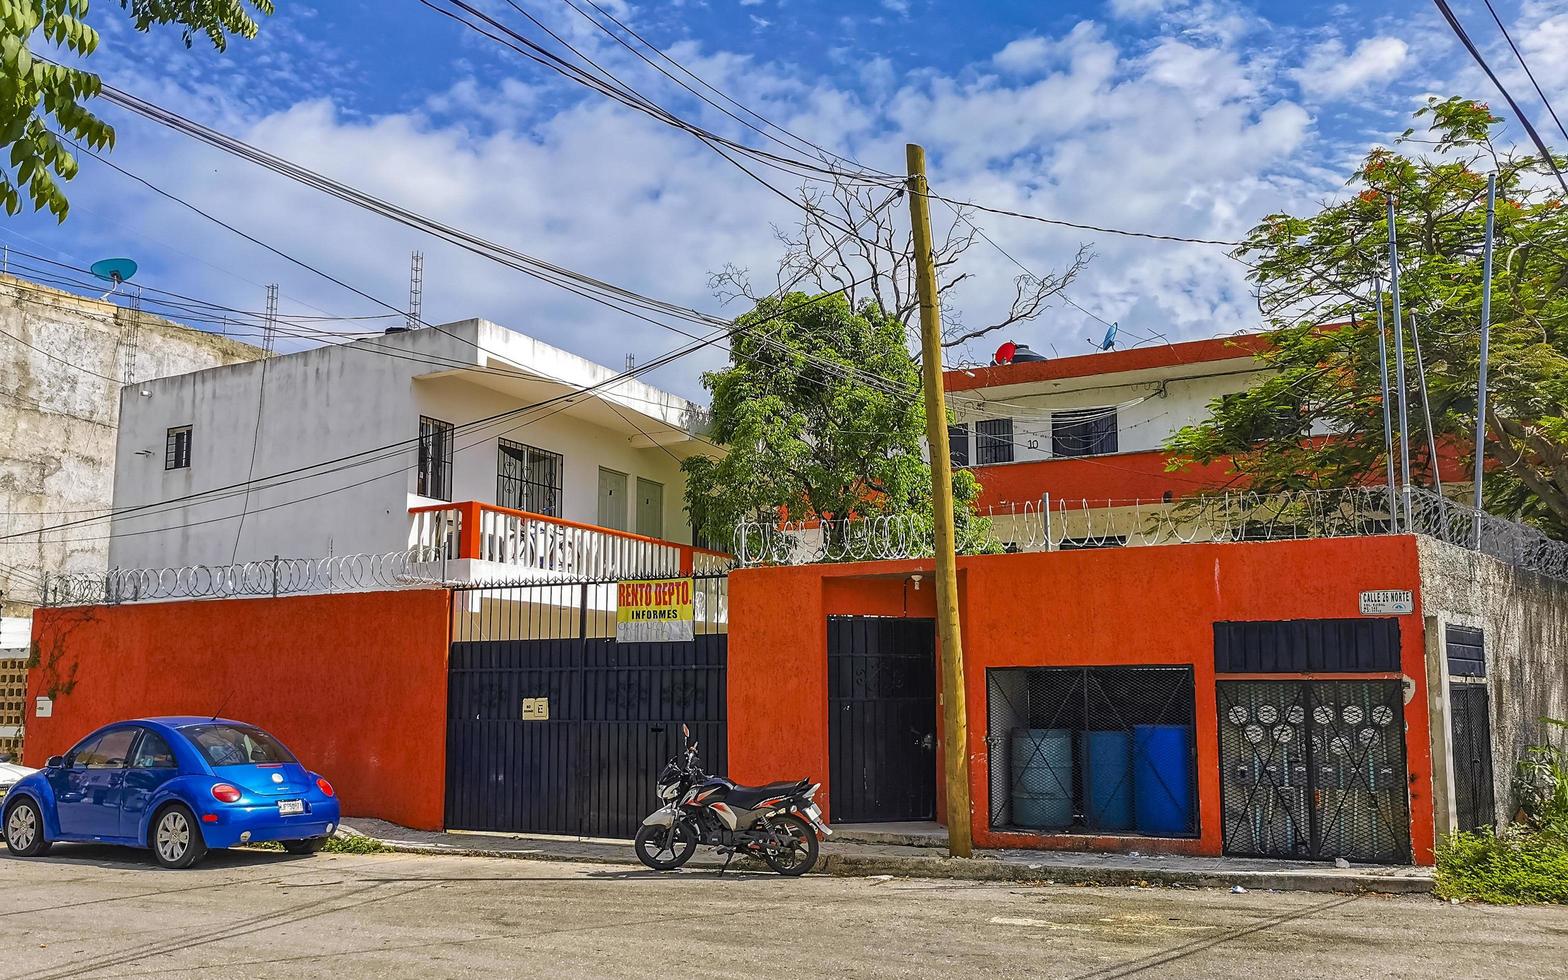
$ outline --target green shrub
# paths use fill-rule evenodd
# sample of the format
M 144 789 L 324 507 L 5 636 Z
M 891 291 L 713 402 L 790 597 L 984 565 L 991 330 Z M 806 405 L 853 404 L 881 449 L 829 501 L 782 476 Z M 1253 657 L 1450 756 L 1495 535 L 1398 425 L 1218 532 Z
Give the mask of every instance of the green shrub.
M 1435 892 L 1439 897 L 1476 900 L 1495 904 L 1568 903 L 1568 837 L 1514 826 L 1499 835 L 1487 830 L 1449 835 L 1438 842 Z

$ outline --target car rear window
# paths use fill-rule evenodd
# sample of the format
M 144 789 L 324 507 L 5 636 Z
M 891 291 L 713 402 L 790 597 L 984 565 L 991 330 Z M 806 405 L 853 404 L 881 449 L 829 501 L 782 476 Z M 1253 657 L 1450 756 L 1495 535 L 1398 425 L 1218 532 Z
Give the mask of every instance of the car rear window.
M 295 759 L 275 738 L 258 728 L 223 724 L 202 724 L 181 729 L 181 733 L 201 754 L 210 765 L 217 766 L 295 763 Z

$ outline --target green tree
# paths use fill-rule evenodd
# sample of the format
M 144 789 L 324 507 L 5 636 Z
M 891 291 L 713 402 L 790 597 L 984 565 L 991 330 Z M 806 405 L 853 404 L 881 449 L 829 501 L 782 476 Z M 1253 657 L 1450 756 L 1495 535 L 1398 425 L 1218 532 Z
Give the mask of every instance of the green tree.
M 96 50 L 100 36 L 88 23 L 89 0 L 0 0 L 0 151 L 9 147 L 9 166 L 0 163 L 0 201 L 9 215 L 18 213 L 27 199 L 35 210 L 47 210 L 63 221 L 70 207 L 61 183 L 74 177 L 79 166 L 66 143 L 75 141 L 97 150 L 114 145 L 114 129 L 83 105 L 102 91 L 99 77 L 90 72 L 56 62 L 55 56 L 86 58 Z M 274 0 L 118 0 L 137 31 L 146 32 L 156 25 L 180 26 L 187 48 L 199 34 L 223 51 L 231 35 L 252 39 L 259 29 L 253 13 L 271 15 Z M 39 43 L 52 50 L 45 56 L 34 52 Z
M 687 508 L 700 532 L 717 546 L 726 548 L 741 520 L 834 519 L 894 514 L 931 515 L 931 476 L 923 455 L 925 419 L 918 366 L 906 345 L 902 321 L 868 301 L 855 310 L 840 293 L 821 296 L 795 293 L 762 299 L 736 322 L 729 367 L 702 375 L 712 398 L 712 438 L 728 450 L 722 457 L 696 456 L 685 461 Z M 954 476 L 955 502 L 967 521 L 980 487 L 967 470 Z
M 1416 114 L 1427 126 L 1406 131 L 1396 145 L 1426 147 L 1419 157 L 1383 147 L 1372 150 L 1349 182 L 1351 193 L 1312 216 L 1270 215 L 1252 231 L 1236 256 L 1252 264 L 1261 313 L 1274 329 L 1271 348 L 1258 355 L 1277 372 L 1249 391 L 1211 402 L 1209 419 L 1176 432 L 1168 442 L 1173 468 L 1230 457 L 1237 481 L 1264 490 L 1352 485 L 1383 473 L 1384 449 L 1377 338 L 1371 288 L 1375 274 L 1387 285 L 1387 194 L 1395 199 L 1411 410 L 1412 455 L 1416 481 L 1431 482 L 1409 319 L 1417 320 L 1438 441 L 1473 462 L 1487 172 L 1498 174 L 1487 429 L 1486 506 L 1492 511 L 1520 517 L 1561 538 L 1568 529 L 1568 224 L 1562 190 L 1545 159 L 1502 149 L 1493 141 L 1500 121 L 1484 104 L 1455 98 L 1431 101 Z M 1338 434 L 1332 439 L 1309 439 L 1313 427 Z

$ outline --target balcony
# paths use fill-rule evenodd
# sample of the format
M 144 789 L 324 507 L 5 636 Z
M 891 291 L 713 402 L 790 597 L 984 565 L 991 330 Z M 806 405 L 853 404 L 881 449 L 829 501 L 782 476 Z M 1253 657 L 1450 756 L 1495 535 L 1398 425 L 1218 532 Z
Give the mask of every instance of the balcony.
M 722 552 L 473 501 L 411 508 L 410 547 L 431 549 L 448 559 L 448 580 L 478 582 L 529 581 L 614 581 L 623 579 L 723 574 L 733 564 L 730 556 Z

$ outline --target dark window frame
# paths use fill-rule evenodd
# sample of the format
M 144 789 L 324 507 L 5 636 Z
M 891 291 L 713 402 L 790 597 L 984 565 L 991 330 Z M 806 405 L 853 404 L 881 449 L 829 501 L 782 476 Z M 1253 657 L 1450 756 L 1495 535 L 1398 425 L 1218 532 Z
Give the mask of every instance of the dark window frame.
M 1015 456 L 1013 418 L 1004 418 L 979 420 L 975 422 L 974 453 L 975 465 L 989 465 L 1014 462 Z
M 156 770 L 177 769 L 178 763 L 172 748 L 162 735 L 150 729 L 143 728 L 127 762 L 127 768 Z M 148 760 L 146 754 L 153 744 L 161 745 L 163 752 L 161 756 Z M 147 761 L 158 761 L 167 758 L 167 765 L 146 765 Z
M 452 500 L 452 486 L 454 427 L 452 423 L 422 415 L 419 423 L 418 458 L 416 493 L 427 498 L 448 501 Z
M 165 470 L 190 469 L 193 437 L 193 425 L 188 424 L 181 426 L 171 427 L 166 430 Z
M 1056 458 L 1072 458 L 1116 454 L 1119 450 L 1118 410 L 1114 407 L 1090 408 L 1056 411 L 1051 414 L 1052 455 Z
M 500 437 L 498 441 L 496 502 L 499 506 L 552 517 L 561 517 L 561 503 L 563 488 L 564 455 Z M 547 466 L 553 479 L 549 481 L 541 480 L 534 467 L 539 462 Z
M 950 464 L 956 468 L 967 468 L 970 464 L 970 437 L 968 423 L 956 423 L 948 426 Z

